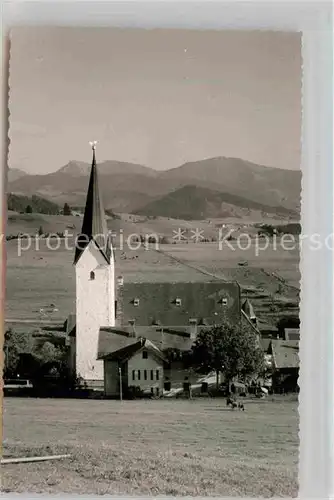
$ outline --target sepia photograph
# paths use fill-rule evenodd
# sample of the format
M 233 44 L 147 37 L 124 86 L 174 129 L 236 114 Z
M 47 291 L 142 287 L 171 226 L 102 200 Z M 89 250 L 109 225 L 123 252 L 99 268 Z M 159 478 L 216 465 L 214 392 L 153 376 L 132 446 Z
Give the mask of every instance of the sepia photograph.
M 300 290 L 302 66 L 301 33 L 269 31 L 47 27 L 16 27 L 11 30 L 9 82 L 9 146 L 7 186 L 6 265 L 2 484 L 4 493 L 74 494 L 160 496 L 293 497 L 298 495 Z

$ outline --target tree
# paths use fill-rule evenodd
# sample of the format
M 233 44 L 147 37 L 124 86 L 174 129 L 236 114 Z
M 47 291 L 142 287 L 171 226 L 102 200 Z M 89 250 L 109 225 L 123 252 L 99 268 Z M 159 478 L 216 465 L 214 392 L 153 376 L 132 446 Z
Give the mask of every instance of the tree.
M 33 341 L 30 335 L 24 332 L 18 332 L 10 329 L 5 332 L 4 347 L 5 365 L 4 376 L 8 378 L 16 376 L 17 371 L 20 359 L 20 355 L 23 353 L 32 353 L 33 349 Z
M 33 212 L 32 207 L 31 205 L 27 205 L 26 208 L 26 210 L 25 210 L 27 214 L 31 214 Z
M 236 377 L 245 380 L 249 376 L 263 371 L 264 357 L 263 350 L 258 346 L 257 339 L 253 331 L 247 326 L 240 323 L 232 324 L 227 320 L 223 320 L 223 322 L 206 331 L 200 331 L 192 348 L 191 364 L 196 371 L 203 374 L 208 374 L 213 371 L 216 373 L 217 389 L 219 385 L 219 377 L 220 373 L 224 374 L 226 383 L 229 384 Z
M 70 206 L 67 204 L 69 203 L 65 203 L 63 209 L 63 215 L 66 216 L 70 216 L 72 214 Z
M 43 236 L 44 232 L 43 228 L 41 225 L 38 230 L 38 234 L 39 236 Z
M 58 353 L 56 347 L 51 342 L 47 341 L 42 345 L 38 353 L 41 358 L 42 358 L 44 363 L 47 363 L 56 360 L 58 357 Z

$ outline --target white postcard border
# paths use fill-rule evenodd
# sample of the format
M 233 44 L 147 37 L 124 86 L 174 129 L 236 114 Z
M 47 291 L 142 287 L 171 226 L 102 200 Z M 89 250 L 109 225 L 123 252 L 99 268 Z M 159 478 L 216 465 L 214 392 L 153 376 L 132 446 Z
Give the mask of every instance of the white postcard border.
M 94 1 L 54 1 L 3 1 L 2 14 L 3 34 L 12 25 L 121 26 L 143 28 L 175 27 L 197 29 L 257 29 L 303 31 L 303 118 L 302 145 L 302 232 L 306 235 L 318 233 L 322 241 L 332 242 L 315 251 L 305 244 L 301 253 L 301 328 L 303 332 L 300 348 L 301 363 L 300 372 L 300 432 L 299 497 L 325 499 L 334 495 L 333 479 L 330 470 L 334 470 L 333 443 L 334 390 L 333 349 L 333 216 L 334 212 L 333 199 L 333 39 L 332 2 L 244 1 L 208 1 L 196 2 L 185 0 L 179 2 L 164 0 L 145 2 L 139 0 L 111 2 L 106 0 Z M 3 71 L 2 92 L 3 174 L 6 166 L 7 130 L 7 104 L 6 71 Z M 2 264 L 2 279 L 5 272 L 5 263 Z M 35 498 L 27 493 L 19 497 Z M 11 499 L 19 495 L 3 495 Z M 3 51 L 7 47 L 3 38 Z M 4 174 L 0 182 L 4 186 Z M 6 215 L 1 212 L 1 220 Z M 1 288 L 1 298 L 5 292 Z M 70 499 L 76 496 L 65 495 Z

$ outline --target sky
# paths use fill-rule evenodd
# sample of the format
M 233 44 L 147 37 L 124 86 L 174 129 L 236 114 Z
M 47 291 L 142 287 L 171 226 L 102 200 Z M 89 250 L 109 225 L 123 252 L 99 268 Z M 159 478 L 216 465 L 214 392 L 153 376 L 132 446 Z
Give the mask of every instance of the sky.
M 156 30 L 97 28 L 19 28 L 12 29 L 10 73 L 10 168 L 20 168 L 29 173 L 42 174 L 57 170 L 72 160 L 91 162 L 89 141 L 97 140 L 97 161 L 116 160 L 137 163 L 161 170 L 177 167 L 183 163 L 217 156 L 236 157 L 263 165 L 289 169 L 300 169 L 301 101 L 301 82 L 302 68 L 300 35 L 296 33 L 223 31 Z

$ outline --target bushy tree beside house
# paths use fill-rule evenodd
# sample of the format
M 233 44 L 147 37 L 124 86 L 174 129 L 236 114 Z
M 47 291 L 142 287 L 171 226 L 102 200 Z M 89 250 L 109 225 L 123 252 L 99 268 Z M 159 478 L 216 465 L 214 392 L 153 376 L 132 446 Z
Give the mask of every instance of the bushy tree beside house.
M 191 363 L 194 370 L 204 375 L 214 372 L 216 373 L 217 389 L 219 384 L 219 375 L 223 374 L 228 385 L 236 378 L 245 382 L 248 377 L 256 375 L 264 371 L 264 352 L 258 344 L 257 339 L 254 333 L 248 326 L 241 323 L 232 324 L 228 320 L 224 320 L 218 325 L 213 326 L 210 330 L 200 331 L 192 348 Z
M 32 378 L 35 372 L 38 372 L 46 364 L 54 362 L 61 365 L 65 362 L 66 354 L 65 349 L 54 345 L 51 341 L 46 341 L 42 344 L 38 343 L 31 332 L 20 332 L 10 329 L 5 333 L 4 346 L 4 378 L 15 378 L 19 374 L 24 374 Z
M 4 378 L 10 378 L 16 376 L 19 364 L 20 358 L 21 353 L 32 353 L 33 349 L 33 343 L 32 338 L 24 333 L 15 331 L 11 329 L 8 329 L 5 334 L 4 339 L 4 343 L 3 347 L 4 351 Z

